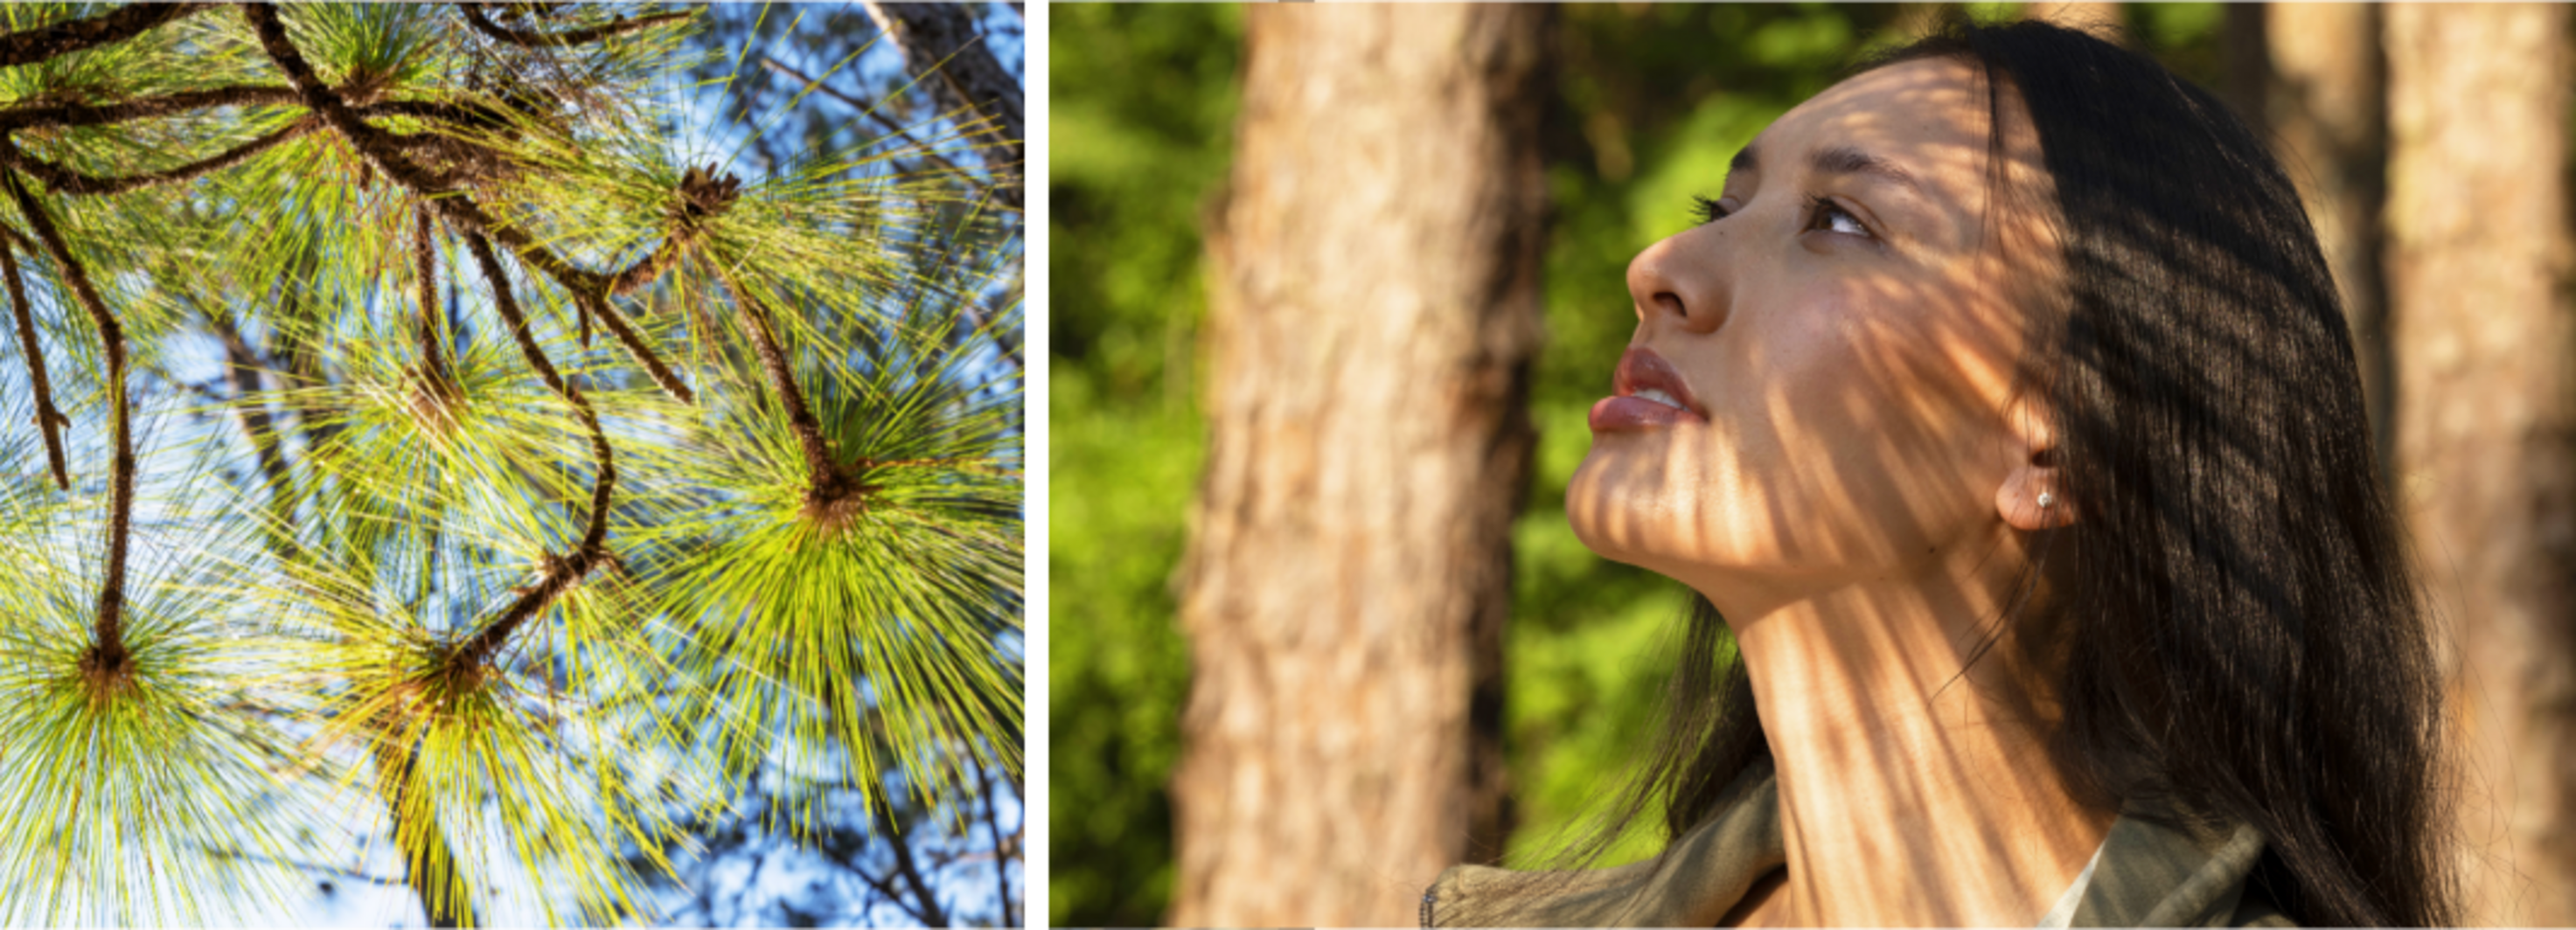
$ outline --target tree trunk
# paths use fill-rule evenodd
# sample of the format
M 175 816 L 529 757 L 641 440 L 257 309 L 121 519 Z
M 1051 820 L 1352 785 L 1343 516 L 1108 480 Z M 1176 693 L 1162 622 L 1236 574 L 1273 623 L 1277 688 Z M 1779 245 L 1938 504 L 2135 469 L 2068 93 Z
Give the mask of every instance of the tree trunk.
M 1500 720 L 1501 625 L 1510 608 L 1510 528 L 1524 490 L 1534 436 L 1523 404 L 1540 327 L 1538 284 L 1545 206 L 1538 148 L 1547 13 L 1527 6 L 1262 6 L 1248 11 L 1246 76 L 1228 201 L 1212 216 L 1211 447 L 1182 578 L 1182 627 L 1191 640 L 1195 678 L 1183 725 L 1186 749 L 1173 783 L 1180 876 L 1170 919 L 1180 925 L 1412 924 L 1422 890 L 1444 866 L 1496 854 L 1503 825 Z
M 2121 3 L 2101 0 L 2074 0 L 2067 2 L 2042 1 L 2023 4 L 2023 16 L 2081 30 L 2109 41 L 2126 45 L 2130 41 L 2125 26 L 2125 14 Z
M 2383 470 L 2396 459 L 2385 286 L 2381 269 L 2381 220 L 2386 199 L 2387 151 L 2385 73 L 2379 6 L 2341 3 L 2271 3 L 2262 5 L 2272 76 L 2264 109 L 2284 163 L 2301 190 L 2343 300 L 2355 344 L 2376 448 Z
M 943 110 L 954 112 L 970 106 L 992 126 L 993 136 L 977 136 L 991 143 L 978 150 L 986 165 L 993 171 L 1003 200 L 1014 209 L 1022 208 L 1025 144 L 1022 86 L 1018 76 L 1003 68 L 983 43 L 975 13 L 979 6 L 954 3 L 904 3 L 870 2 L 865 5 L 872 20 L 897 43 L 910 73 L 922 77 Z
M 2568 105 L 2568 7 L 2553 5 L 2394 5 L 2385 8 L 2391 149 L 2387 260 L 2397 376 L 2400 476 L 2428 589 L 2455 638 L 2450 691 L 2464 717 L 2470 924 L 2576 925 L 2576 684 L 2576 361 L 2576 321 L 2563 292 L 2570 244 L 2564 178 Z

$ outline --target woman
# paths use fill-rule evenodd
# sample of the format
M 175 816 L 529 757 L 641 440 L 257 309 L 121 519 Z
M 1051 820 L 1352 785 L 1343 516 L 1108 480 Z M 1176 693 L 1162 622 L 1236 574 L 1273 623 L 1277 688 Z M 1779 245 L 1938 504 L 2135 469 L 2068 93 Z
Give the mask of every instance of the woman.
M 2058 26 L 1957 27 L 1893 54 L 1783 116 L 1741 152 L 1700 225 L 1647 249 L 1628 270 L 1639 324 L 1608 397 L 1591 410 L 1594 445 L 1569 491 L 1569 517 L 1592 549 L 1682 580 L 1702 595 L 1667 737 L 1620 821 L 1660 808 L 1672 841 L 1656 859 L 1612 870 L 1542 873 L 1454 868 L 1425 896 L 1425 923 L 1852 925 L 2443 924 L 2455 916 L 2438 838 L 2440 715 L 2425 623 L 2375 468 L 2349 336 L 2313 233 L 2283 170 L 2215 98 L 2137 55 Z M 1719 662 L 1720 627 L 1731 630 L 1737 659 Z

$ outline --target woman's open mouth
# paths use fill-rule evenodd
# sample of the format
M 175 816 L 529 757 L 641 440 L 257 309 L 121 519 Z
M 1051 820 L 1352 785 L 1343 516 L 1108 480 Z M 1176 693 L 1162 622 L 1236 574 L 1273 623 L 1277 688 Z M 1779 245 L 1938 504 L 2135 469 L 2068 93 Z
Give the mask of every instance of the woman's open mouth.
M 1596 402 L 1589 411 L 1588 424 L 1594 433 L 1657 429 L 1681 423 L 1708 423 L 1705 415 L 1680 373 L 1652 350 L 1639 346 L 1627 348 L 1614 374 L 1614 395 Z

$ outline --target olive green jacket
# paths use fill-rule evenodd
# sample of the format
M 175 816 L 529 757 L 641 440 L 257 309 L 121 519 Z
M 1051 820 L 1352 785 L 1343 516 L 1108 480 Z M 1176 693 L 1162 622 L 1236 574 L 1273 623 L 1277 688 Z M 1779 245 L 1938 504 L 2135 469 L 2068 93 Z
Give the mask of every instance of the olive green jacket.
M 1459 866 L 1447 870 L 1423 897 L 1423 926 L 1714 926 L 1760 878 L 1786 864 L 1775 776 L 1769 763 L 1760 761 L 1735 780 L 1714 818 L 1680 838 L 1660 857 L 1616 868 L 1574 872 L 1515 871 L 1481 866 Z M 2112 825 L 2071 926 L 2148 926 L 2229 927 L 2293 925 L 2258 891 L 2249 891 L 2247 878 L 2265 848 L 2261 833 L 2245 825 L 2222 833 L 2196 833 L 2162 823 L 2134 804 Z

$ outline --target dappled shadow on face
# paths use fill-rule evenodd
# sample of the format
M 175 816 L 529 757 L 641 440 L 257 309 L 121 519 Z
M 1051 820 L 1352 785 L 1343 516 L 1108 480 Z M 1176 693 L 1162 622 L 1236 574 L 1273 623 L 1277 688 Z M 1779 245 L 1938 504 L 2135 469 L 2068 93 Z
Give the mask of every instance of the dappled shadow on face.
M 2289 858 L 2373 838 L 2277 808 L 2332 794 L 2330 775 L 2370 769 L 2356 747 L 2391 745 L 2313 729 L 2338 700 L 2370 704 L 2372 719 L 2424 726 L 2430 709 L 2394 705 L 2422 696 L 2421 630 L 2374 471 L 2348 333 L 2295 193 L 2248 132 L 2171 102 L 2139 108 L 2050 87 L 2027 104 L 2055 134 L 2044 157 L 2018 87 L 1995 109 L 1976 67 L 1933 58 L 1872 70 L 1804 104 L 1767 130 L 1728 182 L 1721 218 L 1651 247 L 1629 271 L 1641 323 L 1632 344 L 1668 359 L 1706 421 L 1600 434 L 1569 492 L 1568 513 L 1587 545 L 1686 582 L 1726 614 L 1752 675 L 1790 811 L 1798 783 L 1845 785 L 1892 811 L 1947 809 L 1964 788 L 2038 809 L 2072 796 L 2096 825 L 2124 798 L 2173 792 L 2263 829 Z M 2006 829 L 1891 830 L 1883 823 L 1833 839 L 1932 888 L 2036 888 L 2063 881 L 2060 860 Z M 1838 150 L 1859 150 L 1904 175 L 1853 171 Z M 1920 916 L 1953 925 L 2019 917 L 1957 910 Z

